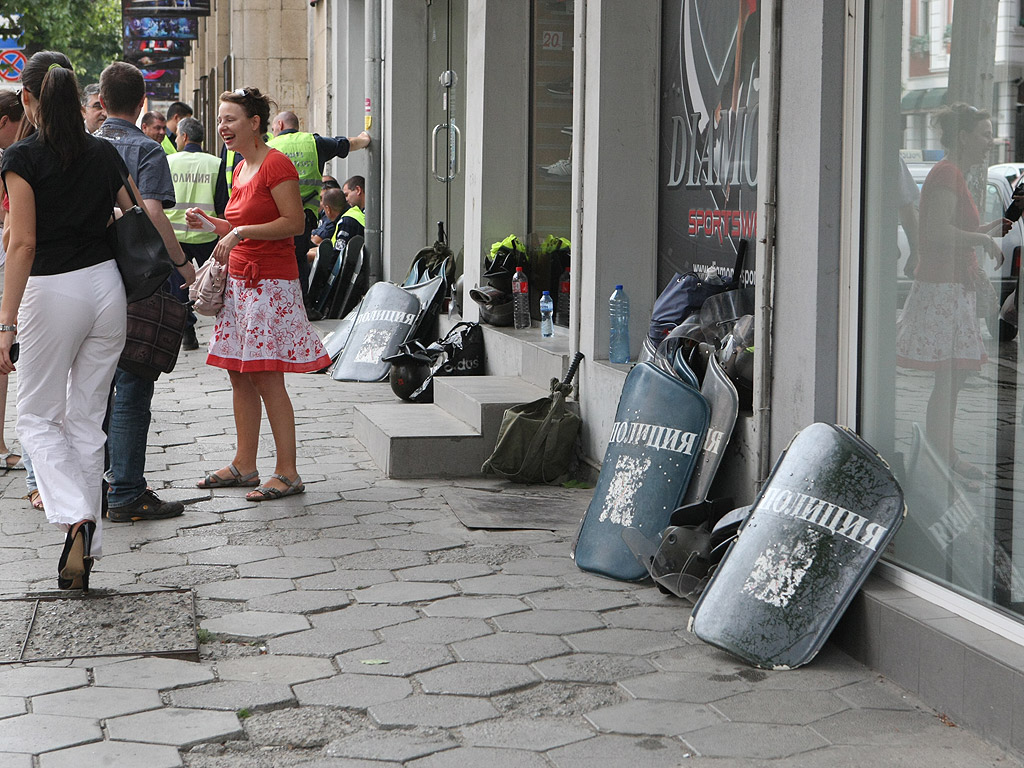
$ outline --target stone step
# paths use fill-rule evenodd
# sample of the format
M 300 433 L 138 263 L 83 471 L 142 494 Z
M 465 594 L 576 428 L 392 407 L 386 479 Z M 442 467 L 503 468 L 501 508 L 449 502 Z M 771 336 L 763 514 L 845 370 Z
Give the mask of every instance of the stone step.
M 454 377 L 434 377 L 434 403 L 475 429 L 490 440 L 491 451 L 505 410 L 512 405 L 529 402 L 548 395 L 550 390 L 541 388 L 515 376 L 458 376 Z

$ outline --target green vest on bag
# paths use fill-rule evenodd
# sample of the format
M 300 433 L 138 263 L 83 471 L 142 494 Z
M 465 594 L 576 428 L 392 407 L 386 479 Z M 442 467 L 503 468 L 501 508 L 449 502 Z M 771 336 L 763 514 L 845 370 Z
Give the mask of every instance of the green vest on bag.
M 304 208 L 316 214 L 319 209 L 322 180 L 315 139 L 312 133 L 296 132 L 272 137 L 266 144 L 280 151 L 291 159 L 299 174 L 300 194 Z
M 167 155 L 172 155 L 177 153 L 177 149 L 174 144 L 165 133 L 161 142 L 161 146 Z
M 165 211 L 175 233 L 177 240 L 182 243 L 198 244 L 210 242 L 217 239 L 217 234 L 199 229 L 189 229 L 185 218 L 186 208 L 198 207 L 211 216 L 215 215 L 214 207 L 216 182 L 220 167 L 219 158 L 204 152 L 181 152 L 167 157 L 175 192 L 176 204 Z
M 357 221 L 365 229 L 365 212 L 357 206 L 353 206 L 343 213 L 341 218 L 349 217 Z M 335 229 L 331 239 L 332 244 L 337 246 L 337 238 L 340 227 L 340 218 L 339 222 Z

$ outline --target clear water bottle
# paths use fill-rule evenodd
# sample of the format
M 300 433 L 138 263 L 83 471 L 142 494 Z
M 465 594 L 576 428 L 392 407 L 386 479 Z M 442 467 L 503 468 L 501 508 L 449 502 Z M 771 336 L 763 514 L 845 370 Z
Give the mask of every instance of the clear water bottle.
M 616 285 L 615 289 L 611 295 L 609 301 L 610 331 L 609 359 L 610 363 L 628 363 L 630 358 L 629 333 L 629 320 L 630 312 L 629 299 L 622 285 Z
M 514 326 L 517 329 L 528 329 L 532 325 L 530 316 L 528 279 L 522 267 L 516 267 L 516 271 L 513 277 L 512 282 Z
M 541 333 L 542 337 L 553 337 L 553 302 L 551 297 L 549 291 L 543 291 L 539 304 L 540 312 Z
M 704 281 L 707 285 L 717 286 L 721 286 L 725 285 L 724 281 L 719 272 L 716 266 L 710 266 L 705 270 Z
M 554 324 L 564 327 L 569 327 L 570 299 L 570 289 L 571 285 L 570 270 L 567 266 L 559 281 L 556 312 L 554 318 Z

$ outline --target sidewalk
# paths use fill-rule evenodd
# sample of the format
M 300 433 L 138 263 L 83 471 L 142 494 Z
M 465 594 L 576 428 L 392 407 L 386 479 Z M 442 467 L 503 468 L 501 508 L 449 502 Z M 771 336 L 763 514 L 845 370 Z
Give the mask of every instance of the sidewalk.
M 97 649 L 128 637 L 130 622 L 157 599 L 142 597 L 118 614 L 101 595 L 163 588 L 193 588 L 201 641 L 199 663 L 144 655 L 0 665 L 0 768 L 173 768 L 379 768 L 402 765 L 423 768 L 585 767 L 804 768 L 836 766 L 979 768 L 1022 764 L 934 712 L 829 645 L 807 668 L 786 672 L 756 671 L 703 644 L 687 632 L 688 605 L 649 586 L 618 583 L 580 572 L 568 556 L 573 520 L 561 531 L 471 531 L 458 521 L 440 494 L 455 487 L 499 491 L 508 485 L 490 480 L 396 481 L 385 480 L 351 433 L 351 408 L 359 402 L 398 402 L 386 384 L 344 385 L 319 375 L 289 376 L 298 425 L 300 467 L 308 492 L 264 505 L 246 502 L 243 489 L 202 492 L 193 487 L 205 472 L 227 464 L 233 453 L 231 394 L 225 373 L 203 365 L 204 352 L 182 353 L 177 370 L 156 385 L 147 479 L 165 497 L 193 501 L 177 520 L 105 526 L 105 553 L 92 578 L 95 597 L 75 602 L 78 611 L 111 611 L 104 634 L 91 639 Z M 0 599 L 53 590 L 61 537 L 24 499 L 24 472 L 0 475 Z M 272 441 L 265 421 L 260 471 L 269 476 Z M 580 505 L 582 491 L 561 490 L 566 510 Z M 0 621 L 0 639 L 9 647 L 16 622 Z M 181 619 L 180 609 L 167 610 L 168 627 Z M 161 637 L 136 638 L 158 647 Z

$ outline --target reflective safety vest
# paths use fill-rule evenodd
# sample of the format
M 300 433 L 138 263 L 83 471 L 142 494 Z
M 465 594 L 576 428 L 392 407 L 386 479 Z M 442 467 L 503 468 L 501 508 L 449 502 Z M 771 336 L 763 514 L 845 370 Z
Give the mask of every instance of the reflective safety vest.
M 233 188 L 233 177 L 235 168 L 238 162 L 238 156 L 236 152 L 228 150 L 226 151 L 225 166 L 225 178 L 229 199 Z
M 172 155 L 177 153 L 177 149 L 173 142 L 170 140 L 169 136 L 165 133 L 161 141 L 161 146 L 167 155 Z
M 298 171 L 301 196 L 304 208 L 316 214 L 319 208 L 322 179 L 314 134 L 302 132 L 295 132 L 272 137 L 267 144 L 283 153 L 290 158 Z
M 216 184 L 220 166 L 219 158 L 204 152 L 179 152 L 167 157 L 171 173 L 177 203 L 166 211 L 178 242 L 193 244 L 205 243 L 218 239 L 216 234 L 205 230 L 188 228 L 185 217 L 186 209 L 193 207 L 198 207 L 211 216 L 215 215 L 214 205 Z
M 342 218 L 348 217 L 353 219 L 359 223 L 365 230 L 365 212 L 357 206 L 353 206 L 342 214 Z M 339 222 L 335 229 L 331 239 L 332 244 L 337 248 L 337 238 L 340 227 L 340 218 Z

